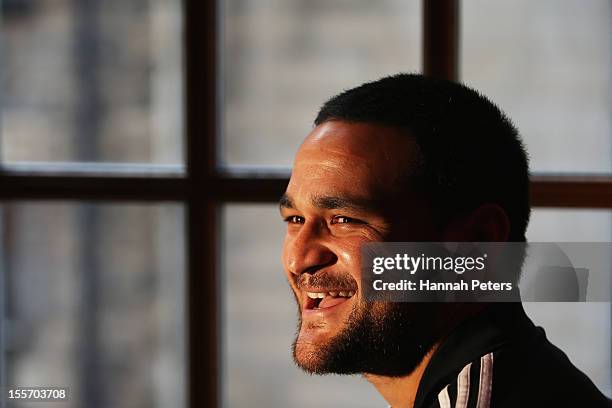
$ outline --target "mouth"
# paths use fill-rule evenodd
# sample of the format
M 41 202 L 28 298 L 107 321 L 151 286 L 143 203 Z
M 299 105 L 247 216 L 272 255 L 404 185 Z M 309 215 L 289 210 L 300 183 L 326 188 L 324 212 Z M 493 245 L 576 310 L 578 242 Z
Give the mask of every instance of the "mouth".
M 323 291 L 305 291 L 306 297 L 303 304 L 303 310 L 316 310 L 329 309 L 347 301 L 355 295 L 355 290 L 344 289 L 343 290 Z

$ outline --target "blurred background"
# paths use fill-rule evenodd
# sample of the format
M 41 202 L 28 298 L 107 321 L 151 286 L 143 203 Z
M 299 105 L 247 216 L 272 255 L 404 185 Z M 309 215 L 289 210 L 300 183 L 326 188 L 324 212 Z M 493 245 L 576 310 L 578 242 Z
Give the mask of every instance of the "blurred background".
M 70 400 L 56 407 L 184 407 L 188 405 L 187 282 L 187 232 L 185 203 L 180 200 L 155 202 L 0 200 L 0 385 L 27 386 L 53 385 L 70 387 Z M 184 7 L 179 0 L 0 0 L 0 166 L 12 170 L 54 174 L 99 171 L 119 177 L 142 171 L 179 179 L 185 175 Z M 318 107 L 332 95 L 366 81 L 397 72 L 422 72 L 423 3 L 416 0 L 228 0 L 218 3 L 219 164 L 224 169 L 246 171 L 288 170 L 298 145 L 311 128 Z M 609 0 L 464 0 L 460 3 L 459 78 L 496 101 L 520 129 L 531 157 L 532 173 L 598 176 L 612 174 L 612 5 Z M 385 406 L 385 402 L 361 377 L 307 376 L 293 366 L 290 351 L 298 315 L 279 263 L 284 228 L 275 203 L 220 203 L 219 208 L 220 396 L 221 406 L 309 407 L 314 396 L 320 406 Z M 609 303 L 527 303 L 527 312 L 607 396 L 612 396 Z M 606 208 L 535 208 L 527 235 L 529 241 L 611 242 L 612 238 L 612 210 Z M 36 406 L 40 404 L 10 403 L 1 408 Z

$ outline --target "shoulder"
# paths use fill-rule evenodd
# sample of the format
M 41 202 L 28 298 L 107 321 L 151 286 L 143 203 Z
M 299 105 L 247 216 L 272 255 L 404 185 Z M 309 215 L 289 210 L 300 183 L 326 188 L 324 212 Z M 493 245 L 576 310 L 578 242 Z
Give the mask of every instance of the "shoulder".
M 475 407 L 479 408 L 530 407 L 554 406 L 559 407 L 612 407 L 610 400 L 603 395 L 586 375 L 576 368 L 562 351 L 549 342 L 543 329 L 534 325 L 524 312 L 520 304 L 496 304 L 474 318 L 467 321 L 453 331 L 443 342 L 432 358 L 420 382 L 415 407 Z
M 567 355 L 547 340 L 543 329 L 538 328 L 538 333 L 530 342 L 521 342 L 508 344 L 494 353 L 495 365 L 493 372 L 494 391 L 492 395 L 492 406 L 541 406 L 574 407 L 578 406 L 601 407 L 610 407 L 610 401 L 602 394 L 588 377 L 571 363 Z
M 474 407 L 479 408 L 496 407 L 540 407 L 545 406 L 568 407 L 612 407 L 611 403 L 584 374 L 573 365 L 564 353 L 547 340 L 542 329 L 538 329 L 540 333 L 531 342 L 507 344 L 495 351 L 490 352 L 464 366 L 458 373 L 439 393 L 434 405 L 441 408 L 460 407 Z

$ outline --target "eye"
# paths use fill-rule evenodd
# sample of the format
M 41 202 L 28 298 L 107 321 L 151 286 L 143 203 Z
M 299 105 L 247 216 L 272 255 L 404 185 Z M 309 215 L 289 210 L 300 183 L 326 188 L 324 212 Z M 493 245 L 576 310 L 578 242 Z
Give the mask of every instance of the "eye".
M 331 224 L 349 224 L 347 223 L 359 224 L 363 222 L 357 219 L 344 216 L 336 216 L 332 218 Z
M 290 224 L 303 224 L 305 220 L 304 219 L 304 218 L 300 216 L 293 215 L 285 218 L 284 221 Z

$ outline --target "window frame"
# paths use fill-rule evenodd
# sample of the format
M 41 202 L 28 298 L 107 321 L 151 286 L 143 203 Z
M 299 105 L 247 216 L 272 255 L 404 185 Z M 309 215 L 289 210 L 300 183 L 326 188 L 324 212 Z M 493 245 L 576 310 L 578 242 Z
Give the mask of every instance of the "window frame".
M 0 201 L 29 200 L 164 202 L 168 201 L 182 203 L 186 208 L 185 224 L 187 260 L 186 296 L 187 330 L 187 395 L 189 407 L 219 406 L 221 401 L 220 372 L 221 363 L 220 326 L 219 246 L 220 208 L 227 203 L 277 202 L 288 182 L 289 173 L 255 169 L 245 172 L 220 167 L 218 151 L 220 113 L 219 64 L 221 52 L 219 44 L 220 8 L 215 1 L 184 0 L 184 63 L 186 170 L 183 174 L 129 171 L 125 173 L 94 171 L 51 171 L 42 164 L 25 167 L 0 165 Z M 423 1 L 423 73 L 453 80 L 458 80 L 460 40 L 459 0 Z M 612 209 L 612 177 L 608 175 L 533 175 L 530 186 L 531 205 L 535 207 Z

